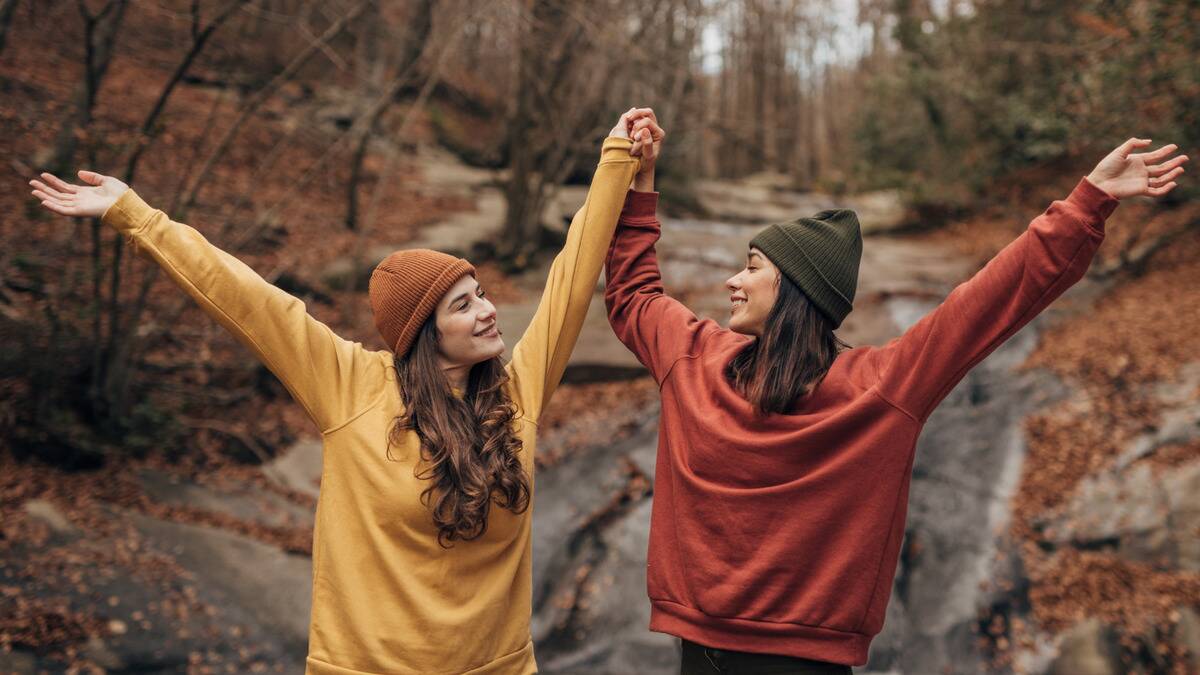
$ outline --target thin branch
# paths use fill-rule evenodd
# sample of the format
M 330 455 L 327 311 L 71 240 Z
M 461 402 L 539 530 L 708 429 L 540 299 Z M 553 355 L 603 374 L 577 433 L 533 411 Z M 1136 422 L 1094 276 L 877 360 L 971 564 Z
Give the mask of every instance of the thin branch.
M 239 112 L 238 116 L 222 137 L 201 167 L 194 175 L 178 204 L 172 205 L 171 212 L 181 218 L 185 218 L 187 212 L 194 203 L 202 186 L 209 176 L 216 163 L 225 153 L 242 126 L 259 107 L 281 86 L 292 78 L 323 45 L 337 36 L 360 14 L 371 4 L 372 0 L 364 0 L 354 6 L 331 25 L 327 29 L 316 41 L 310 44 L 299 54 L 274 78 L 255 93 Z

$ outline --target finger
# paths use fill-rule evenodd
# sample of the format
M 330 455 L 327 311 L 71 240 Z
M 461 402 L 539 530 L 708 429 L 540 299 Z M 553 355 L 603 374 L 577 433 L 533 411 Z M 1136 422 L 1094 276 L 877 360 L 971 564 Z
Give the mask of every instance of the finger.
M 43 192 L 61 201 L 66 201 L 74 197 L 71 195 L 63 194 L 56 190 L 37 180 L 31 180 L 30 183 L 34 188 Z
M 51 201 L 43 201 L 42 206 L 55 213 L 66 216 L 74 216 L 78 214 L 77 208 L 58 204 Z
M 1152 176 L 1160 176 L 1166 172 L 1170 171 L 1188 161 L 1187 155 L 1180 155 L 1164 163 L 1147 167 L 1148 173 Z
M 1135 154 L 1132 156 L 1141 158 L 1147 164 L 1155 163 L 1169 156 L 1179 148 L 1174 144 L 1169 144 L 1151 152 Z
M 657 121 L 656 115 L 653 110 L 653 109 L 649 107 L 635 109 L 635 114 L 640 117 L 648 117 L 656 121 Z
M 1120 157 L 1127 158 L 1132 151 L 1138 148 L 1147 146 L 1151 143 L 1151 139 L 1146 139 L 1130 138 L 1117 148 Z
M 652 139 L 646 143 L 644 154 L 645 159 L 652 160 L 656 160 L 658 153 L 658 148 Z
M 1152 186 L 1160 186 L 1173 180 L 1185 172 L 1184 171 L 1183 167 L 1177 167 L 1165 175 L 1156 177 L 1151 177 L 1148 183 Z
M 653 137 L 656 142 L 661 140 L 665 137 L 666 133 L 656 122 L 651 122 L 648 128 L 649 128 Z
M 62 193 L 74 193 L 77 191 L 77 187 L 63 181 L 51 173 L 44 172 L 40 174 L 47 183 Z
M 1144 194 L 1155 197 L 1164 195 L 1168 193 L 1176 187 L 1176 182 L 1172 182 L 1165 185 L 1157 187 L 1151 187 L 1146 190 Z
M 90 185 L 98 186 L 102 184 L 104 177 L 103 175 L 93 172 L 85 170 L 80 170 L 77 174 L 81 180 Z
M 635 109 L 631 115 L 631 120 L 649 119 L 656 122 L 656 117 L 652 109 L 648 108 L 638 108 L 640 109 Z
M 46 192 L 40 189 L 34 189 L 31 194 L 40 200 L 52 202 L 66 206 L 71 204 L 62 199 Z

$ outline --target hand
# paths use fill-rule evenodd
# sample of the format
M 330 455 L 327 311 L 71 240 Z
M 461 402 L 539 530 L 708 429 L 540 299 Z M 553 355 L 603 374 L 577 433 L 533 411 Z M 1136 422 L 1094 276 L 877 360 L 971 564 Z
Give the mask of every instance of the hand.
M 76 217 L 101 217 L 128 188 L 126 184 L 115 178 L 88 171 L 79 171 L 78 176 L 87 186 L 69 184 L 49 173 L 42 173 L 41 177 L 46 181 L 31 180 L 30 185 L 34 186 L 33 196 L 41 200 L 42 206 L 61 215 Z
M 661 151 L 662 143 L 666 135 L 665 131 L 659 126 L 654 112 L 651 108 L 636 109 L 630 117 L 632 125 L 630 136 L 634 142 L 630 155 L 643 157 L 640 174 L 653 174 L 657 159 Z
M 637 109 L 631 108 L 621 115 L 613 128 L 609 133 L 609 137 L 614 137 L 628 139 L 630 138 L 630 131 L 632 123 L 630 117 Z
M 1132 150 L 1148 146 L 1152 142 L 1148 139 L 1131 138 L 1104 158 L 1087 177 L 1089 181 L 1114 197 L 1121 198 L 1140 195 L 1156 197 L 1165 195 L 1177 186 L 1173 180 L 1184 172 L 1182 164 L 1189 160 L 1186 155 L 1180 155 L 1163 162 L 1179 148 L 1173 143 L 1151 152 L 1134 154 Z

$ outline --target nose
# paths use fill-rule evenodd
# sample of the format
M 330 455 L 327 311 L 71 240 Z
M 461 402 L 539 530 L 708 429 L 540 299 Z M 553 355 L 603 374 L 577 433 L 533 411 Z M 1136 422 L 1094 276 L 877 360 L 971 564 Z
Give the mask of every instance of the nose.
M 740 279 L 741 273 L 739 273 L 727 279 L 725 283 L 726 287 L 732 291 L 738 291 L 741 287 Z
M 481 300 L 481 306 L 480 311 L 477 317 L 477 320 L 485 323 L 494 319 L 497 315 L 495 307 L 487 298 Z

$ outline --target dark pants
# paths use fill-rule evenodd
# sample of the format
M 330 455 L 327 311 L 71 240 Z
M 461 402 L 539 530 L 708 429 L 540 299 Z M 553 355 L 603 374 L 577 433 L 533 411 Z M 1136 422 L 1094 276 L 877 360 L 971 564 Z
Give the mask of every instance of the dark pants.
M 787 656 L 750 653 L 705 647 L 687 640 L 682 640 L 682 650 L 681 675 L 852 675 L 851 667 L 845 665 Z

